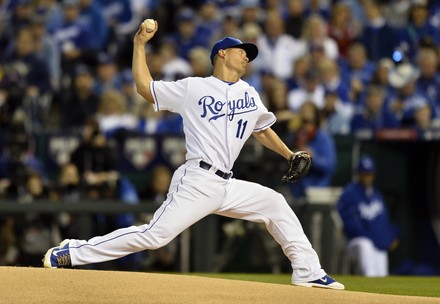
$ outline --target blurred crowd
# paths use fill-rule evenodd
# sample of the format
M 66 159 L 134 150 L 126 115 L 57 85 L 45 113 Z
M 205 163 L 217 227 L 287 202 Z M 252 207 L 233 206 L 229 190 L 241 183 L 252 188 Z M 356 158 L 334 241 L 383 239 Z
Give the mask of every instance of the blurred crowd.
M 157 196 L 153 189 L 137 189 L 115 166 L 115 141 L 130 135 L 183 134 L 181 118 L 173 113 L 155 112 L 136 92 L 131 72 L 132 38 L 144 18 L 155 18 L 160 26 L 156 35 L 147 46 L 149 67 L 153 78 L 172 81 L 189 76 L 203 77 L 211 74 L 210 49 L 217 40 L 225 36 L 232 36 L 259 46 L 259 56 L 252 62 L 244 79 L 257 89 L 269 110 L 274 112 L 278 119 L 273 127 L 293 148 L 309 151 L 315 160 L 312 171 L 302 182 L 292 186 L 292 194 L 299 199 L 309 185 L 327 186 L 336 167 L 336 153 L 333 135 L 353 135 L 372 139 L 381 129 L 411 130 L 414 138 L 424 140 L 437 139 L 435 130 L 440 128 L 440 79 L 439 75 L 440 37 L 440 2 L 436 0 L 202 0 L 194 1 L 116 0 L 0 0 L 0 197 L 29 202 L 37 199 L 75 201 L 85 198 L 91 199 L 118 198 L 128 202 Z M 0 264 L 10 264 L 22 257 L 21 263 L 27 264 L 61 237 L 75 236 L 74 219 L 65 216 L 48 220 L 38 215 L 28 215 L 18 222 L 2 216 Z M 80 143 L 62 164 L 55 179 L 49 177 L 42 162 L 36 157 L 33 141 L 38 133 L 59 131 L 80 134 Z M 19 248 L 20 254 L 9 251 L 4 248 Z M 167 177 L 171 173 L 162 170 Z

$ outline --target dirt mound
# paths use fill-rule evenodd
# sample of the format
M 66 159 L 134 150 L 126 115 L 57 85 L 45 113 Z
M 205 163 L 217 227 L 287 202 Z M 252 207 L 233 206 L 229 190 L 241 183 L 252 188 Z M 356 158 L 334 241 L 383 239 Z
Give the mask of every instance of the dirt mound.
M 279 304 L 286 303 L 324 303 L 328 304 L 335 303 L 341 304 L 364 303 L 439 303 L 439 299 L 432 298 L 383 295 L 357 292 L 328 290 L 313 288 L 296 287 L 287 285 L 239 281 L 182 275 L 105 271 L 30 268 L 20 267 L 0 267 L 0 303 L 58 303 L 163 303 L 189 303 L 194 304 L 201 303 L 205 304 L 212 303 L 245 303 L 260 304 L 275 303 Z

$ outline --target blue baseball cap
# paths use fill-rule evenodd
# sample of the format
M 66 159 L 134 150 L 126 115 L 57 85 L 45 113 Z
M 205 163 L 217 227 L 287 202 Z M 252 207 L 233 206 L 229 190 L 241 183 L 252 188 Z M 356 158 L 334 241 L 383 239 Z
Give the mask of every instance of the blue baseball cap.
M 253 60 L 257 57 L 258 53 L 258 49 L 256 45 L 251 43 L 244 43 L 240 40 L 236 38 L 230 37 L 225 37 L 215 43 L 211 51 L 210 59 L 212 64 L 215 56 L 218 52 L 220 50 L 224 50 L 230 48 L 239 48 L 243 49 L 246 53 L 249 60 L 249 62 Z
M 360 173 L 374 173 L 376 169 L 376 165 L 374 159 L 368 156 L 365 156 L 361 157 L 358 163 L 357 170 Z

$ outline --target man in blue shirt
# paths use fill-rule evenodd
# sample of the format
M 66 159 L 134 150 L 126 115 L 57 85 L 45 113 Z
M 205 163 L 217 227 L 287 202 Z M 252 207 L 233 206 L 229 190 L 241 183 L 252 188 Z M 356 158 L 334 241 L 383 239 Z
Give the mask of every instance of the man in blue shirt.
M 372 277 L 388 276 L 388 251 L 394 250 L 399 244 L 398 228 L 390 223 L 387 207 L 380 192 L 374 185 L 376 166 L 374 161 L 371 157 L 363 156 L 360 160 L 357 167 L 358 180 L 347 185 L 344 189 L 337 203 L 338 210 L 343 222 L 344 230 L 348 243 L 348 251 L 351 261 L 354 262 L 356 274 Z
M 295 198 L 297 202 L 305 198 L 307 188 L 312 187 L 322 187 L 329 186 L 336 167 L 336 152 L 334 140 L 330 133 L 324 130 L 321 125 L 320 109 L 312 102 L 307 100 L 300 108 L 299 113 L 301 123 L 298 129 L 294 130 L 293 141 L 294 148 L 299 151 L 307 151 L 313 158 L 313 164 L 308 174 L 299 181 L 290 185 L 291 192 Z

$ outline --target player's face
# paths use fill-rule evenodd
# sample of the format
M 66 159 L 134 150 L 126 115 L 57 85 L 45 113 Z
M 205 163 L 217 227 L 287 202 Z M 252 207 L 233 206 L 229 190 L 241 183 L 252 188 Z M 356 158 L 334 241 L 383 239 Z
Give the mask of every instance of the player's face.
M 246 70 L 249 60 L 244 50 L 239 48 L 231 48 L 226 50 L 226 63 L 227 67 L 233 70 L 236 70 L 237 72 L 240 76 L 244 74 Z
M 370 186 L 372 185 L 374 181 L 375 175 L 374 173 L 365 172 L 363 173 L 359 173 L 359 181 L 366 187 Z

